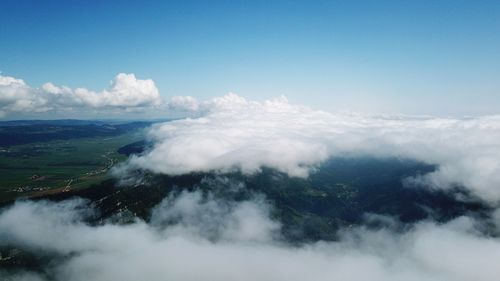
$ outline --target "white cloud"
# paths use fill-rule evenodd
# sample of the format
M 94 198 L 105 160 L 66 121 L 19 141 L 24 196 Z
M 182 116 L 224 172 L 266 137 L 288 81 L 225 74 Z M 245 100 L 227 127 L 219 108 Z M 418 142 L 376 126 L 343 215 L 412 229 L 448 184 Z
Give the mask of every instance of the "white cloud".
M 298 246 L 292 246 L 273 235 L 278 224 L 269 218 L 269 210 L 262 201 L 222 202 L 210 197 L 203 199 L 199 192 L 181 194 L 178 198 L 168 198 L 155 210 L 151 224 L 140 221 L 127 225 L 106 224 L 99 226 L 90 226 L 80 221 L 85 206 L 80 202 L 43 203 L 21 202 L 0 214 L 0 243 L 31 249 L 39 254 L 53 254 L 66 256 L 45 270 L 52 280 L 76 281 L 83 280 L 180 280 L 285 280 L 289 281 L 300 280 L 420 280 L 459 281 L 463 280 L 496 281 L 500 273 L 498 262 L 500 258 L 500 239 L 476 233 L 473 219 L 462 217 L 445 224 L 426 222 L 418 223 L 409 231 L 401 233 L 385 228 L 381 230 L 370 230 L 360 227 L 344 230 L 338 242 L 319 242 Z M 0 272 L 1 280 L 38 280 L 36 273 L 16 275 Z
M 132 111 L 137 110 L 143 110 L 147 108 L 158 107 L 162 104 L 162 100 L 154 83 L 151 79 L 142 80 L 136 78 L 134 74 L 129 74 L 119 73 L 111 83 L 111 88 L 96 92 L 83 88 L 78 88 L 74 89 L 64 86 L 57 86 L 51 83 L 46 83 L 40 88 L 33 88 L 26 84 L 23 80 L 5 76 L 0 76 L 0 111 L 6 115 L 10 113 L 31 113 L 55 111 L 110 110 Z
M 175 111 L 182 111 L 195 112 L 199 110 L 200 108 L 200 104 L 196 98 L 189 96 L 175 96 L 173 97 L 172 97 L 168 104 L 169 108 Z
M 430 185 L 439 188 L 448 188 L 462 184 L 474 195 L 492 203 L 500 199 L 500 116 L 488 116 L 468 119 L 422 118 L 398 116 L 368 116 L 357 114 L 333 114 L 291 104 L 284 98 L 259 102 L 250 101 L 232 94 L 205 102 L 197 102 L 189 98 L 185 101 L 179 98 L 177 103 L 198 110 L 199 117 L 183 119 L 154 126 L 149 135 L 155 143 L 154 148 L 145 155 L 132 157 L 127 165 L 132 168 L 143 168 L 154 172 L 174 175 L 200 171 L 216 171 L 225 172 L 239 169 L 245 173 L 254 173 L 264 166 L 275 168 L 292 176 L 305 177 L 324 161 L 333 156 L 351 155 L 392 156 L 409 158 L 440 166 L 435 172 L 407 182 Z
M 1 76 L 0 74 L 0 110 L 6 114 L 6 112 L 44 112 L 52 109 L 47 98 L 42 95 L 36 95 L 33 89 L 28 86 L 23 80 L 11 77 Z
M 238 203 L 230 202 L 215 198 L 209 194 L 208 198 L 204 198 L 200 192 L 187 192 L 183 191 L 179 196 L 166 198 L 163 202 L 153 209 L 151 221 L 151 224 L 155 226 L 168 226 L 168 232 L 186 236 L 189 232 L 190 237 L 202 236 L 206 238 L 215 239 L 221 239 L 227 241 L 261 242 L 270 241 L 276 236 L 280 226 L 277 222 L 272 221 L 268 219 L 269 207 L 261 198 L 255 198 L 254 201 L 247 201 Z

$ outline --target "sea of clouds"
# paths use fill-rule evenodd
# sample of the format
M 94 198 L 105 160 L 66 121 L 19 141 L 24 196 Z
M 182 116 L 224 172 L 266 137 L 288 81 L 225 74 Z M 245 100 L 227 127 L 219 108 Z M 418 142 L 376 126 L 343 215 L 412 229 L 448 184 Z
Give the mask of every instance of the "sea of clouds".
M 437 166 L 437 170 L 422 177 L 407 179 L 410 184 L 443 189 L 459 187 L 468 189 L 472 195 L 492 204 L 499 203 L 500 196 L 500 116 L 488 116 L 462 119 L 396 116 L 372 116 L 350 113 L 329 113 L 290 103 L 283 97 L 262 102 L 250 101 L 233 93 L 205 102 L 197 102 L 194 98 L 176 97 L 169 105 L 192 113 L 192 117 L 153 126 L 148 135 L 155 146 L 147 153 L 140 156 L 133 156 L 122 170 L 141 168 L 158 173 L 177 175 L 193 172 L 225 172 L 240 170 L 245 173 L 256 173 L 263 167 L 270 167 L 293 176 L 306 177 L 327 159 L 338 156 L 349 156 L 398 157 L 412 159 Z
M 446 223 L 422 221 L 401 232 L 396 219 L 382 218 L 386 226 L 377 230 L 360 226 L 341 230 L 339 241 L 319 241 L 293 246 L 280 236 L 280 222 L 270 218 L 272 207 L 260 196 L 244 202 L 232 202 L 194 191 L 169 196 L 153 209 L 149 223 L 141 220 L 125 225 L 108 222 L 96 226 L 85 223 L 85 219 L 93 213 L 87 202 L 79 200 L 58 202 L 18 202 L 0 212 L 0 245 L 16 246 L 40 255 L 59 257 L 41 272 L 0 272 L 2 280 L 259 280 L 499 280 L 500 273 L 500 238 L 494 233 L 500 233 L 500 211 L 495 211 L 488 218 L 460 217 Z M 165 111 L 182 111 L 190 117 L 153 126 L 148 135 L 154 146 L 144 154 L 132 157 L 125 163 L 115 169 L 115 175 L 124 176 L 136 169 L 171 175 L 204 172 L 224 173 L 238 170 L 247 174 L 258 173 L 262 167 L 269 167 L 296 177 L 307 177 L 329 158 L 340 156 L 402 157 L 436 165 L 436 172 L 405 180 L 416 188 L 448 189 L 458 187 L 468 190 L 472 200 L 478 200 L 496 209 L 500 199 L 500 116 L 488 116 L 463 119 L 330 113 L 292 104 L 283 97 L 262 102 L 252 101 L 233 94 L 201 102 L 191 97 L 176 97 L 167 103 L 161 101 L 153 81 L 138 80 L 132 75 L 119 74 L 109 89 L 98 93 L 83 89 L 72 89 L 46 84 L 40 89 L 31 88 L 21 80 L 9 77 L 0 77 L 0 106 L 3 111 L 47 109 L 79 105 L 90 108 L 141 108 L 161 105 Z

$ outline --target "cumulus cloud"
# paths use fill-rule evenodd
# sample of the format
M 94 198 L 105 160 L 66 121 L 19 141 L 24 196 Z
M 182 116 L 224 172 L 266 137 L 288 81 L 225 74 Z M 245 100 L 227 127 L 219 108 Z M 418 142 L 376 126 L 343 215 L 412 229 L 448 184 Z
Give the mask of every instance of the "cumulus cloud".
M 142 110 L 153 107 L 157 107 L 162 104 L 162 100 L 156 87 L 154 82 L 150 79 L 142 80 L 136 78 L 134 74 L 119 73 L 111 83 L 110 88 L 97 92 L 82 88 L 73 89 L 65 86 L 57 86 L 51 83 L 46 83 L 40 88 L 34 88 L 26 84 L 23 80 L 5 76 L 0 76 L 0 111 L 5 115 L 12 113 L 36 113 L 54 111 L 75 111 L 87 109 L 88 110 L 118 110 L 127 111 Z
M 491 116 L 463 119 L 393 116 L 370 116 L 358 114 L 334 114 L 291 104 L 284 97 L 262 102 L 249 101 L 232 93 L 209 101 L 199 102 L 191 98 L 178 98 L 171 104 L 194 111 L 193 117 L 154 126 L 149 135 L 156 145 L 145 155 L 132 157 L 128 163 L 128 168 L 140 168 L 159 173 L 175 175 L 193 172 L 206 172 L 213 171 L 226 172 L 238 169 L 245 173 L 256 173 L 264 166 L 273 168 L 293 176 L 306 177 L 327 159 L 337 156 L 359 156 L 402 157 L 438 165 L 437 171 L 418 178 L 408 179 L 407 183 L 441 188 L 464 187 L 469 189 L 473 195 L 489 202 L 497 202 L 500 197 L 500 116 Z
M 156 208 L 149 224 L 143 221 L 125 225 L 109 224 L 91 226 L 83 222 L 86 206 L 83 201 L 69 201 L 57 203 L 37 202 L 19 202 L 0 214 L 0 243 L 17 246 L 41 255 L 49 254 L 64 257 L 44 270 L 44 276 L 28 272 L 12 274 L 7 272 L 0 272 L 2 280 L 44 280 L 46 275 L 51 280 L 77 281 L 82 280 L 199 280 L 352 280 L 483 280 L 497 280 L 499 274 L 500 242 L 498 238 L 485 236 L 477 231 L 473 218 L 462 217 L 445 224 L 422 222 L 405 232 L 396 232 L 389 227 L 378 230 L 371 230 L 361 227 L 344 230 L 339 241 L 310 243 L 300 246 L 291 246 L 274 234 L 279 224 L 269 218 L 269 207 L 260 199 L 241 202 L 223 202 L 209 196 L 204 198 L 199 192 L 185 192 L 175 197 L 169 197 Z
M 34 90 L 26 84 L 23 80 L 0 75 L 0 110 L 4 115 L 8 112 L 43 112 L 53 109 L 42 93 L 42 95 L 36 95 Z
M 169 108 L 175 111 L 180 111 L 195 112 L 199 111 L 201 106 L 200 105 L 199 101 L 195 98 L 190 96 L 175 96 L 170 99 L 168 106 Z

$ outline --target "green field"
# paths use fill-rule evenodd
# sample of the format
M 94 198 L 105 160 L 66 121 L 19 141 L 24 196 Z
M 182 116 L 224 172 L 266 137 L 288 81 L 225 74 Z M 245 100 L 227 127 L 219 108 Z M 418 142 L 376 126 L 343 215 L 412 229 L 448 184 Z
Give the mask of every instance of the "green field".
M 117 153 L 117 149 L 124 145 L 137 141 L 144 137 L 140 130 L 116 136 L 84 138 L 43 142 L 12 146 L 0 149 L 0 202 L 28 196 L 35 196 L 55 192 L 63 192 L 71 189 L 84 188 L 109 177 L 109 168 L 120 161 L 124 161 L 128 157 Z

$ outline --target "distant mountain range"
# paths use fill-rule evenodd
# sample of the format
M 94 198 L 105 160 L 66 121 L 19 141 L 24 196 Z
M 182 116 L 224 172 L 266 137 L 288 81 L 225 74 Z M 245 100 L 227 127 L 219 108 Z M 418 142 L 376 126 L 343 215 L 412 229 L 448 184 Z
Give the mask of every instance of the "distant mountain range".
M 167 122 L 173 119 L 162 119 L 140 120 L 136 120 L 104 119 L 89 120 L 69 119 L 57 119 L 55 120 L 14 120 L 0 121 L 0 127 L 20 126 L 41 125 L 69 126 L 94 125 L 111 125 L 142 122 L 149 123 Z
M 49 141 L 101 136 L 116 136 L 133 130 L 147 127 L 156 122 L 163 122 L 168 120 L 140 121 L 114 121 L 92 120 L 81 120 L 65 119 L 63 120 L 28 120 L 0 121 L 0 146 L 7 146 Z

